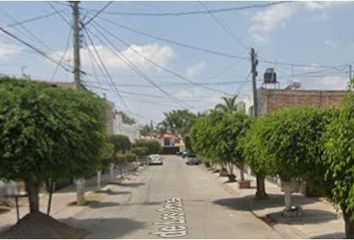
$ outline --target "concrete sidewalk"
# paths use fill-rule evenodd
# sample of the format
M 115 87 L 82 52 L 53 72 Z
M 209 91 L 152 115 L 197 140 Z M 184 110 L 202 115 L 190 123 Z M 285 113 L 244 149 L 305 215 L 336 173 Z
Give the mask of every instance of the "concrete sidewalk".
M 212 171 L 203 166 L 206 172 L 235 197 L 227 199 L 219 199 L 216 203 L 225 207 L 237 210 L 251 211 L 255 216 L 264 221 L 274 229 L 284 238 L 345 238 L 343 217 L 336 210 L 331 203 L 323 199 L 309 198 L 297 193 L 293 194 L 293 205 L 299 205 L 303 208 L 301 216 L 297 217 L 289 218 L 281 217 L 281 213 L 284 208 L 284 194 L 276 184 L 266 181 L 266 191 L 270 199 L 262 200 L 254 200 L 256 189 L 255 182 L 255 177 L 246 174 L 245 177 L 247 180 L 251 180 L 251 189 L 239 189 L 238 183 L 229 183 L 227 177 L 219 177 L 218 173 L 212 173 Z M 238 169 L 235 175 L 240 176 Z
M 74 204 L 76 201 L 76 189 L 74 185 L 72 185 L 53 193 L 52 199 L 51 210 L 50 215 L 57 219 L 63 219 L 72 217 L 78 214 L 89 207 L 88 205 L 82 206 L 78 206 Z M 107 187 L 111 181 L 109 173 L 104 173 L 106 174 L 102 174 L 101 180 L 101 191 L 97 191 L 96 176 L 86 179 L 85 184 L 85 191 L 86 189 L 85 197 L 88 202 L 99 202 L 106 196 L 105 191 L 108 191 Z M 12 208 L 10 211 L 1 213 L 0 216 L 0 232 L 17 223 L 16 214 L 16 209 Z M 140 169 L 136 172 L 131 171 L 126 174 L 124 179 L 118 178 L 118 170 L 114 169 L 114 175 L 115 176 L 114 182 L 120 182 L 125 181 L 134 180 L 139 173 L 143 168 L 138 168 Z M 40 209 L 43 213 L 47 212 L 48 197 L 48 193 L 40 193 Z M 29 211 L 28 203 L 27 199 L 22 199 L 19 208 L 20 214 L 20 218 L 24 217 Z

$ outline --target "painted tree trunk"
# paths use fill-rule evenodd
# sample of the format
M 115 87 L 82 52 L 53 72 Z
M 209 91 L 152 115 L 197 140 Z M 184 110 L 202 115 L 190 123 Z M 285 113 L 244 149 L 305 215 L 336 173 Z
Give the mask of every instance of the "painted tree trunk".
M 85 195 L 85 190 L 84 186 L 85 182 L 84 178 L 80 178 L 76 180 L 77 199 L 77 205 L 84 205 L 86 202 L 85 196 L 84 193 Z
M 240 177 L 241 181 L 245 181 L 245 174 L 244 165 L 242 164 L 241 163 L 239 167 L 240 171 Z
M 265 189 L 265 178 L 264 176 L 260 174 L 256 174 L 256 177 L 257 189 L 255 197 L 259 200 L 267 198 L 267 195 Z
M 291 183 L 289 182 L 283 182 L 284 190 L 285 195 L 284 196 L 285 209 L 286 211 L 290 211 L 291 209 L 292 204 L 291 193 Z
M 101 170 L 97 170 L 97 190 L 100 190 L 101 188 L 101 179 L 102 171 Z
M 345 234 L 347 239 L 354 239 L 354 219 L 353 212 L 346 213 L 345 208 L 342 207 L 342 211 L 345 224 Z
M 31 183 L 27 182 L 26 185 L 27 190 L 28 194 L 29 204 L 30 213 L 34 213 L 39 212 L 39 190 L 40 184 Z
M 113 182 L 114 180 L 114 165 L 112 162 L 110 165 L 110 181 Z

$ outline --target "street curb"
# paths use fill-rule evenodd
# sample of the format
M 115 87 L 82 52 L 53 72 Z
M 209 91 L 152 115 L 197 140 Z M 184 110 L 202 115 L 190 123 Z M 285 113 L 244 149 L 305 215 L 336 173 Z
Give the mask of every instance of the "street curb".
M 292 228 L 289 225 L 279 222 L 269 214 L 265 216 L 260 216 L 255 213 L 251 207 L 250 200 L 250 198 L 247 198 L 248 208 L 250 213 L 273 229 L 276 233 L 277 232 L 281 237 L 289 239 L 308 238 L 310 237 L 308 236 L 302 232 L 296 229 Z M 240 197 L 236 190 L 230 187 L 229 186 L 218 181 L 219 177 L 215 177 L 203 164 L 201 168 L 205 172 L 224 189 L 233 196 L 236 197 Z

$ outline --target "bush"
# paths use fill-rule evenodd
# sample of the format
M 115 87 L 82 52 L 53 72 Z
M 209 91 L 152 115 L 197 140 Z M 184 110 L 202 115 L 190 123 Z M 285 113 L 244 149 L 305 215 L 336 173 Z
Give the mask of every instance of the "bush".
M 135 147 L 145 147 L 148 151 L 147 153 L 148 155 L 153 154 L 157 154 L 161 152 L 162 148 L 159 142 L 155 140 L 139 139 L 141 140 L 137 140 L 135 144 Z

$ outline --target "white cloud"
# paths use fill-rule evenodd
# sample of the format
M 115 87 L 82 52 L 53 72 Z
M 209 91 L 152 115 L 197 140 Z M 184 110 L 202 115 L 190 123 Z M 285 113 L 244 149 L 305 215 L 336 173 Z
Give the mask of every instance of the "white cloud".
M 6 43 L 0 43 L 0 58 L 3 59 L 7 57 L 10 57 L 19 53 L 22 51 L 22 48 L 18 46 L 14 45 L 4 44 Z
M 156 44 L 138 45 L 132 44 L 127 48 L 115 54 L 108 48 L 101 45 L 96 45 L 95 47 L 101 58 L 107 67 L 123 70 L 130 69 L 130 67 L 126 64 L 127 60 L 133 65 L 140 69 L 148 71 L 154 71 L 159 72 L 162 70 L 160 68 L 151 64 L 147 59 L 149 59 L 159 65 L 165 67 L 176 57 L 176 53 L 171 47 L 167 46 L 161 46 L 160 44 Z M 91 55 L 95 56 L 95 50 L 93 46 L 90 46 L 81 50 L 81 54 L 82 64 L 88 67 L 91 67 Z M 69 51 L 65 58 L 66 61 L 71 61 L 71 51 Z M 63 51 L 52 54 L 57 57 L 63 55 Z
M 335 42 L 330 40 L 326 40 L 322 43 L 325 45 L 329 47 L 330 47 L 334 48 L 338 46 L 339 45 Z
M 302 3 L 306 9 L 311 10 L 317 10 L 326 8 L 331 7 L 337 4 L 338 4 L 338 2 L 326 1 L 304 1 Z
M 319 80 L 319 87 L 324 89 L 339 90 L 344 90 L 346 87 L 348 80 L 349 79 L 341 77 L 335 76 L 326 76 Z
M 268 34 L 280 25 L 284 27 L 287 19 L 291 17 L 295 11 L 294 7 L 287 4 L 278 4 L 280 5 L 275 5 L 265 10 L 259 11 L 256 14 L 252 19 L 253 24 L 249 30 L 253 38 L 258 42 L 267 42 Z
M 206 63 L 205 61 L 201 61 L 191 66 L 186 69 L 186 76 L 191 79 L 195 79 L 195 78 L 199 77 L 205 68 L 206 67 Z

